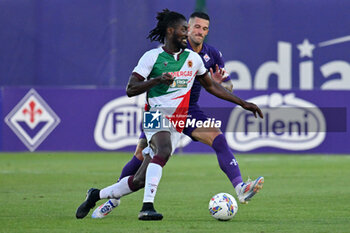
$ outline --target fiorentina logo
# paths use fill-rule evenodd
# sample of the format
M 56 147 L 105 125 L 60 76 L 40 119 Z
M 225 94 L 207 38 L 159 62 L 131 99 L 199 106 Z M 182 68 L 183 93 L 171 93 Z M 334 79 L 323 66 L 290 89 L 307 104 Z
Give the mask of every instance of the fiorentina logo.
M 209 55 L 207 54 L 206 53 L 203 57 L 206 62 L 208 62 L 210 59 Z
M 60 122 L 59 118 L 41 97 L 34 89 L 31 89 L 5 118 L 5 122 L 27 147 L 30 151 L 34 151 L 53 130 Z

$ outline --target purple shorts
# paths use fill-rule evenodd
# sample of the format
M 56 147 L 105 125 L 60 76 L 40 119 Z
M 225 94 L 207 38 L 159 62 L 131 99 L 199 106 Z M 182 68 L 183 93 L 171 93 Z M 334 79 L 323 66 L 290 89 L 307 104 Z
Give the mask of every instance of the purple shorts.
M 188 119 L 193 120 L 191 119 L 196 119 L 198 122 L 198 120 L 203 121 L 207 120 L 208 117 L 207 117 L 197 104 L 195 105 L 191 105 L 189 106 L 188 115 Z M 194 141 L 199 141 L 197 140 L 191 136 L 192 132 L 197 128 L 194 124 L 193 128 L 192 126 L 184 128 L 183 133 L 188 136 Z M 139 139 L 146 139 L 146 137 L 142 129 Z
M 195 105 L 191 105 L 189 106 L 188 115 L 188 119 L 193 120 L 191 119 L 196 119 L 196 121 L 206 121 L 208 117 L 204 113 L 196 103 Z M 184 128 L 183 133 L 188 136 L 194 141 L 199 141 L 197 140 L 191 136 L 192 132 L 197 128 L 195 124 L 194 125 L 193 127 L 191 126 Z
M 139 139 L 146 139 L 145 133 L 144 133 L 143 129 L 141 129 L 141 133 L 139 137 Z

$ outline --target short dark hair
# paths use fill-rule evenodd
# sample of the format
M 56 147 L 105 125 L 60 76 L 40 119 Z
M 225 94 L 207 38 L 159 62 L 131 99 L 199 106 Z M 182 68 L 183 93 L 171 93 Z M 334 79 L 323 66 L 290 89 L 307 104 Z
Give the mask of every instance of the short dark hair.
M 185 20 L 186 22 L 186 18 L 181 14 L 167 9 L 165 9 L 161 12 L 158 12 L 157 15 L 156 19 L 158 20 L 157 26 L 149 32 L 148 38 L 152 41 L 159 41 L 160 43 L 164 43 L 165 38 L 166 34 L 166 30 L 168 27 L 172 27 L 181 20 Z
M 195 17 L 203 19 L 210 21 L 209 15 L 203 12 L 195 12 L 191 14 L 190 18 L 195 18 Z

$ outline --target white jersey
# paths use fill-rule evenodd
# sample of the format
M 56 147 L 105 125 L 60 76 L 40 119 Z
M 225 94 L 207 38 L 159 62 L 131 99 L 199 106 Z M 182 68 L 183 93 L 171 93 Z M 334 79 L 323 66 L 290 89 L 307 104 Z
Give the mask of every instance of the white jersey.
M 156 48 L 145 53 L 140 59 L 137 66 L 134 68 L 133 73 L 142 80 L 148 80 L 160 76 L 164 73 L 170 73 L 175 78 L 173 83 L 169 86 L 165 84 L 156 85 L 147 92 L 147 103 L 151 112 L 159 109 L 173 120 L 186 119 L 187 115 L 191 90 L 194 80 L 197 75 L 202 75 L 206 73 L 206 69 L 200 56 L 196 53 L 188 49 L 185 49 L 176 54 L 169 54 L 162 48 Z

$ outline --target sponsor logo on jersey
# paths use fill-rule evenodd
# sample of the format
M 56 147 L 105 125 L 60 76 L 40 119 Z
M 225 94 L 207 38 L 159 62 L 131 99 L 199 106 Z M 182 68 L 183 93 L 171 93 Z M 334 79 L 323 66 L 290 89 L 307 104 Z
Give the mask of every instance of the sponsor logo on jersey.
M 191 68 L 192 68 L 193 64 L 192 60 L 189 60 L 188 63 L 188 67 Z
M 203 57 L 206 62 L 208 62 L 210 59 L 209 55 L 207 54 L 206 53 Z
M 273 93 L 273 94 L 260 96 L 247 100 L 256 104 L 263 109 L 264 119 L 258 119 L 254 118 L 253 114 L 239 107 L 234 108 L 230 116 L 226 132 L 226 138 L 229 144 L 233 149 L 241 151 L 248 151 L 263 147 L 271 147 L 297 151 L 311 149 L 317 147 L 324 141 L 326 134 L 326 123 L 325 118 L 321 110 L 314 104 L 305 100 L 296 97 L 294 93 L 283 95 L 279 93 Z
M 5 120 L 6 123 L 25 145 L 30 151 L 34 151 L 47 137 L 55 128 L 59 123 L 60 119 L 40 95 L 32 88 L 20 101 L 6 117 Z
M 175 79 L 171 85 L 170 86 L 170 87 L 175 88 L 187 88 L 188 81 L 186 80 L 188 79 Z
M 178 71 L 174 72 L 170 72 L 168 73 L 174 77 L 192 77 L 193 72 L 191 71 Z

